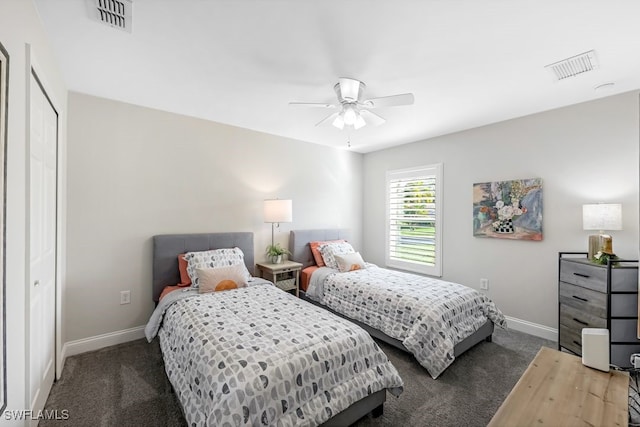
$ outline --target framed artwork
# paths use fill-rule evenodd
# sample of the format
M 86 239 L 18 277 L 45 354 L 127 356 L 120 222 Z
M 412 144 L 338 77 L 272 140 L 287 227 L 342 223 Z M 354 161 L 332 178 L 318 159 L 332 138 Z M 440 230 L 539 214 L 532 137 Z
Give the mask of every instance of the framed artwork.
M 0 366 L 2 370 L 0 374 L 0 413 L 4 412 L 7 404 L 7 379 L 6 356 L 6 303 L 5 299 L 6 287 L 6 213 L 6 171 L 8 100 L 9 56 L 3 45 L 0 42 L 0 188 L 2 192 L 2 204 L 0 208 L 0 277 L 2 281 L 0 285 L 0 329 L 2 336 L 0 343 Z
M 479 183 L 473 184 L 473 235 L 479 237 L 487 237 L 508 239 L 542 241 L 542 214 L 543 210 L 542 197 L 542 178 L 527 179 Z

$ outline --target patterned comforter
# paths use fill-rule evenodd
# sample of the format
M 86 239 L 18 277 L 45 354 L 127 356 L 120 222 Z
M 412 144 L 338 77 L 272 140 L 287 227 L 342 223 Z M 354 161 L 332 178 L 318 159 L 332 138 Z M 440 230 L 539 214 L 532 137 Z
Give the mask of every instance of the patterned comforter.
M 454 346 L 475 332 L 489 319 L 499 326 L 506 328 L 506 321 L 502 313 L 486 295 L 463 285 L 408 273 L 380 268 L 368 263 L 368 268 L 344 273 L 328 268 L 320 268 L 313 273 L 307 294 L 335 311 L 373 327 L 402 342 L 435 380 L 454 360 Z
M 167 374 L 184 409 L 189 426 L 242 426 L 247 425 L 314 426 L 322 423 L 360 399 L 385 388 L 397 397 L 402 391 L 403 383 L 394 366 L 365 331 L 349 322 L 269 285 L 261 285 L 200 295 L 195 291 L 174 292 L 167 295 L 156 308 L 146 328 L 147 339 L 151 341 L 157 332 L 159 337 Z

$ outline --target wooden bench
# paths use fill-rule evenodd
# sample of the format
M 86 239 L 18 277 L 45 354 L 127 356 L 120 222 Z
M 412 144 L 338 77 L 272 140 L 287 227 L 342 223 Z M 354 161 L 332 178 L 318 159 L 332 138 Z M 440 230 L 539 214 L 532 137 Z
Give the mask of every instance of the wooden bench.
M 602 372 L 582 365 L 580 357 L 548 348 L 543 346 L 514 387 L 490 422 L 490 427 L 505 426 L 619 426 L 624 427 L 628 426 L 628 404 L 629 374 L 619 371 Z

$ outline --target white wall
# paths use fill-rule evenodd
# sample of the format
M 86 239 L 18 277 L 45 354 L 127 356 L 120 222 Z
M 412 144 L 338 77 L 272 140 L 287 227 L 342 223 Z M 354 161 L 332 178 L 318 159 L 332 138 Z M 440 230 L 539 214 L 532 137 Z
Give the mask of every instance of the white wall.
M 26 254 L 27 248 L 25 238 L 28 225 L 25 198 L 27 180 L 26 171 L 26 129 L 27 125 L 26 106 L 27 85 L 29 84 L 27 65 L 30 59 L 26 55 L 26 43 L 30 43 L 32 52 L 47 83 L 47 88 L 59 103 L 60 113 L 66 117 L 66 101 L 67 93 L 37 13 L 31 1 L 19 0 L 1 0 L 0 5 L 0 41 L 10 55 L 8 127 L 7 181 L 6 301 L 8 389 L 8 410 L 23 410 L 29 407 L 26 397 L 25 381 L 26 375 L 26 344 L 28 340 L 26 325 L 27 308 L 26 293 L 27 288 L 25 271 L 28 265 Z M 23 425 L 23 421 L 7 420 L 2 413 L 0 425 Z M 59 142 L 64 149 L 65 142 L 64 135 L 66 126 L 63 120 L 61 124 L 63 138 Z
M 638 257 L 639 120 L 638 93 L 633 92 L 572 106 L 368 154 L 364 158 L 364 256 L 372 262 L 384 265 L 385 223 L 385 171 L 441 162 L 444 167 L 443 278 L 479 289 L 479 278 L 489 278 L 489 294 L 506 315 L 557 330 L 558 312 L 557 299 L 558 251 L 586 251 L 588 232 L 582 230 L 581 204 L 602 201 L 623 203 L 623 231 L 611 232 L 616 255 L 634 259 Z M 540 177 L 543 181 L 543 242 L 534 242 L 472 237 L 472 187 L 474 183 L 525 178 Z
M 67 302 L 66 327 L 68 342 L 145 325 L 153 308 L 151 293 L 151 237 L 156 234 L 231 231 L 254 231 L 256 261 L 264 260 L 264 250 L 271 238 L 271 226 L 262 221 L 262 200 L 270 198 L 289 198 L 293 200 L 293 223 L 282 224 L 275 239 L 287 247 L 289 229 L 340 227 L 353 229 L 356 242 L 361 241 L 362 193 L 362 155 L 206 121 L 71 92 L 69 97 L 68 166 Z M 119 305 L 120 290 L 131 290 L 131 305 Z

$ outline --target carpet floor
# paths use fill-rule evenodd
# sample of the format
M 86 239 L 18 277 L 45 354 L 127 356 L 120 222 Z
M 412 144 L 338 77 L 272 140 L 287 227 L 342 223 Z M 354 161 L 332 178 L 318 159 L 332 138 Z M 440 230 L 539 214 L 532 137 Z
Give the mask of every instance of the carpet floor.
M 491 343 L 483 342 L 459 357 L 437 380 L 433 380 L 411 355 L 383 343 L 379 343 L 399 372 L 405 383 L 404 391 L 398 399 L 388 393 L 383 415 L 377 418 L 365 417 L 356 423 L 356 427 L 383 426 L 486 426 L 541 346 L 556 347 L 554 342 L 515 331 L 506 331 L 496 328 Z M 44 409 L 51 410 L 68 410 L 69 419 L 62 421 L 40 421 L 40 427 L 55 426 L 187 426 L 165 373 L 157 338 L 150 344 L 142 339 L 67 358 L 61 379 L 54 384 Z

